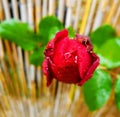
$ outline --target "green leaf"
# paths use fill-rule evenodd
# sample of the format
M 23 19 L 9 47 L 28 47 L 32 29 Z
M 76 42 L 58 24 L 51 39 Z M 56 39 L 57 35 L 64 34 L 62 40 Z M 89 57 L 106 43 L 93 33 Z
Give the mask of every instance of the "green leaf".
M 74 38 L 76 34 L 75 30 L 71 27 L 68 28 L 68 33 L 70 38 Z
M 108 68 L 112 68 L 120 66 L 120 56 L 119 52 L 120 48 L 120 38 L 113 38 L 115 39 L 111 39 L 109 40 L 100 47 L 98 51 L 99 56 L 101 61 L 100 62 L 100 63 Z
M 25 50 L 32 50 L 37 47 L 38 43 L 38 38 L 34 33 L 29 27 L 28 24 L 19 22 L 19 21 L 12 19 L 11 20 L 7 20 L 1 23 L 0 26 L 0 35 L 2 38 L 10 41 L 13 42 Z
M 112 87 L 112 84 L 110 75 L 106 72 L 102 70 L 98 69 L 97 69 L 94 73 L 92 78 L 86 82 L 83 86 L 83 92 L 85 101 L 89 108 L 89 110 L 93 111 L 98 109 L 102 107 L 108 100 L 110 96 Z
M 116 78 L 115 89 L 115 102 L 118 109 L 119 111 L 120 109 L 120 76 L 118 76 L 117 80 Z
M 111 26 L 107 24 L 106 24 L 102 26 L 97 29 L 90 34 L 91 39 L 93 43 L 93 44 L 97 45 L 98 48 L 108 40 L 114 37 L 116 37 L 116 33 L 114 28 Z
M 52 39 L 54 35 L 55 37 L 56 32 L 62 30 L 63 28 L 63 24 L 56 18 L 58 17 L 52 16 L 48 16 L 44 18 L 40 21 L 39 27 L 40 31 L 39 29 L 39 34 L 41 38 L 40 38 L 43 44 L 47 44 L 50 39 L 51 37 Z M 51 33 L 53 34 L 50 34 Z
M 41 65 L 44 59 L 44 54 L 45 46 L 43 46 L 39 48 L 33 51 L 34 52 L 30 55 L 29 59 L 31 64 L 38 66 Z
M 60 30 L 59 29 L 58 27 L 52 27 L 50 30 L 48 38 L 48 40 L 50 40 L 54 38 L 56 33 Z

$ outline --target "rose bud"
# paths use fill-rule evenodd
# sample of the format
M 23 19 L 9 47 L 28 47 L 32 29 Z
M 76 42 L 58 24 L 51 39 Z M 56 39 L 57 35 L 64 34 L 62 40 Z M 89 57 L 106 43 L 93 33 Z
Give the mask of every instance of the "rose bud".
M 94 53 L 93 52 L 93 48 L 90 41 L 89 37 L 80 35 L 77 34 L 75 38 L 74 39 L 70 39 L 68 36 L 68 32 L 67 30 L 63 30 L 63 31 L 58 32 L 54 38 L 49 42 L 46 48 L 44 53 L 45 57 L 45 59 L 42 66 L 43 70 L 43 73 L 46 75 L 47 79 L 47 85 L 48 87 L 51 83 L 53 78 L 57 79 L 59 81 L 66 83 L 70 83 L 77 84 L 81 86 L 82 85 L 89 79 L 92 77 L 93 73 L 98 65 L 99 65 L 99 57 Z

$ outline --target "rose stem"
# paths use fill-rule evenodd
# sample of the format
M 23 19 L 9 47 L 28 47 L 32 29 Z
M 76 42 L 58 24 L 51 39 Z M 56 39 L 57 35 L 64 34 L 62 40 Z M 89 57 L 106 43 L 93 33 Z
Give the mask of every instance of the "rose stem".
M 77 31 L 79 21 L 80 17 L 81 7 L 82 0 L 78 0 L 76 4 L 77 4 L 76 11 L 75 15 L 74 24 L 73 26 L 76 31 Z
M 16 72 L 15 63 L 12 55 L 15 55 L 17 57 L 16 51 L 16 47 L 15 44 L 12 44 L 13 54 L 11 53 L 10 48 L 10 44 L 7 40 L 3 41 L 5 42 L 5 47 L 8 55 L 9 61 L 9 63 L 13 71 L 13 84 L 16 88 L 15 87 L 16 95 L 16 96 L 20 97 L 20 93 L 18 92 L 20 92 L 20 88 L 18 80 L 18 77 Z M 3 5 L 5 12 L 5 16 L 8 21 L 10 18 L 10 11 L 9 13 L 10 9 L 9 11 L 8 1 L 6 0 L 2 0 Z
M 97 68 L 99 68 L 110 73 L 112 76 L 117 77 L 117 73 L 116 73 L 113 71 L 109 71 L 106 67 L 99 65 L 99 67 Z
M 91 6 L 89 16 L 86 24 L 85 33 L 83 34 L 88 35 L 90 33 L 90 29 L 92 25 L 92 19 L 94 19 L 94 15 L 96 10 L 97 0 L 93 0 Z
M 64 4 L 65 6 L 65 1 L 63 0 L 58 0 L 58 19 L 62 22 L 63 22 L 64 12 L 65 7 Z
M 91 4 L 92 0 L 87 0 L 89 1 L 86 1 L 85 9 L 82 21 L 79 33 L 82 34 L 84 34 L 85 29 L 87 20 L 88 19 L 89 11 Z

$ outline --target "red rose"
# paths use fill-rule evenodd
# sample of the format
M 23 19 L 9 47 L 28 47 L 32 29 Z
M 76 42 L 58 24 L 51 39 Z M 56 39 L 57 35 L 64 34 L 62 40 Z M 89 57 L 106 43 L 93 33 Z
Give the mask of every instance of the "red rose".
M 54 78 L 65 83 L 72 83 L 76 84 L 81 85 L 86 82 L 86 81 L 92 77 L 94 71 L 99 64 L 99 60 L 98 56 L 96 56 L 95 52 L 94 54 L 92 48 L 93 48 L 88 37 L 80 35 L 75 35 L 77 36 L 73 39 L 69 39 L 67 30 L 63 30 L 63 31 L 58 32 L 55 37 L 55 38 L 50 41 L 47 46 L 44 53 L 45 57 L 45 59 L 43 63 L 43 73 L 46 75 L 47 79 L 47 85 L 48 87 L 51 83 L 53 78 Z

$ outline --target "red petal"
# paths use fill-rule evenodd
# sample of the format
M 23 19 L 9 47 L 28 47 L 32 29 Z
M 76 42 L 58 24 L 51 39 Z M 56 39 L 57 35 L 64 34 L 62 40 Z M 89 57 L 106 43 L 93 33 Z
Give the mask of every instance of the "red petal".
M 59 32 L 57 32 L 55 38 L 54 37 L 55 42 L 60 40 L 63 39 L 68 36 L 68 32 L 65 28 L 65 30 L 63 30 Z
M 56 43 L 60 43 L 58 42 L 64 39 L 66 39 L 64 38 L 68 36 L 68 31 L 66 30 L 62 30 L 64 31 L 61 31 L 57 33 L 56 34 L 55 38 L 51 40 L 48 44 L 44 53 L 46 57 L 53 57 L 53 55 L 55 51 L 54 49 L 55 49 L 56 44 L 59 45 Z
M 88 72 L 88 70 L 92 64 L 92 59 L 90 53 L 87 51 L 85 46 L 81 44 L 78 48 L 78 63 L 79 71 L 81 79 L 83 79 L 86 73 L 87 70 Z
M 51 72 L 49 64 L 49 60 L 45 59 L 42 65 L 43 72 L 46 76 L 47 80 L 47 85 L 48 87 L 51 83 L 53 78 L 50 72 Z
M 59 41 L 57 41 L 57 43 L 55 45 L 55 54 L 53 58 L 53 63 L 54 61 L 55 66 L 52 66 L 52 70 L 54 73 L 54 75 L 56 79 L 65 83 L 76 83 L 80 81 L 79 72 L 77 62 L 77 48 L 79 45 L 79 43 L 75 40 L 71 40 L 67 37 Z
M 81 86 L 83 84 L 89 79 L 92 77 L 93 73 L 99 64 L 99 60 L 100 61 L 98 56 L 95 55 L 95 53 L 91 53 L 92 58 L 93 56 L 92 60 L 93 58 L 93 63 L 92 64 L 88 70 L 84 77 L 84 78 L 77 84 Z

